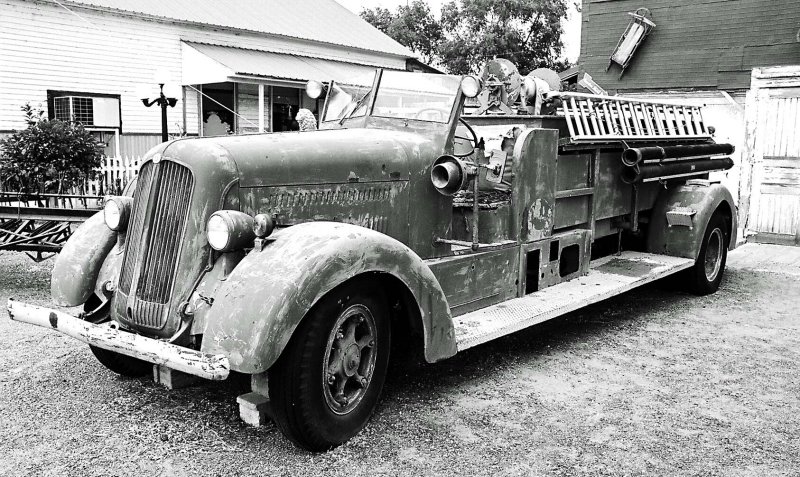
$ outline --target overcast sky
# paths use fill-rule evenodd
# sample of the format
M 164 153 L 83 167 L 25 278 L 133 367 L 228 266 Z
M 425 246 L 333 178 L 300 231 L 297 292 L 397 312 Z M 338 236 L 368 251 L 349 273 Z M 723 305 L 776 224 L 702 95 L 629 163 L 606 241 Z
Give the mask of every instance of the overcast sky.
M 568 18 L 564 25 L 564 31 L 563 40 L 565 47 L 562 55 L 575 63 L 579 55 L 580 45 L 580 15 L 574 7 L 570 9 Z M 405 0 L 335 0 L 350 10 L 358 14 L 365 8 L 384 7 L 394 12 L 398 5 L 409 3 Z M 427 0 L 432 12 L 437 16 L 445 0 Z

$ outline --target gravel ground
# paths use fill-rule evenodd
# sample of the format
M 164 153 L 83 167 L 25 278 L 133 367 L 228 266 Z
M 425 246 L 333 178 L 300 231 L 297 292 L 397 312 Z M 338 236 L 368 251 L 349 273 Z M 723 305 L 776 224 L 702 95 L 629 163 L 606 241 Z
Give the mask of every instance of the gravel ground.
M 620 296 L 553 321 L 467 351 L 440 364 L 408 368 L 389 378 L 382 403 L 367 429 L 347 444 L 327 453 L 312 455 L 292 447 L 271 424 L 257 430 L 246 426 L 238 420 L 235 396 L 248 390 L 246 381 L 236 380 L 169 392 L 147 380 L 119 378 L 101 367 L 85 345 L 51 331 L 0 319 L 0 475 L 138 475 L 464 475 L 797 475 L 800 471 L 800 318 L 800 260 L 786 260 L 799 250 L 747 245 L 733 253 L 723 286 L 716 295 L 696 299 L 662 282 Z M 0 302 L 12 297 L 47 305 L 50 261 L 37 265 L 21 254 L 0 253 Z M 778 258 L 751 259 L 766 254 Z

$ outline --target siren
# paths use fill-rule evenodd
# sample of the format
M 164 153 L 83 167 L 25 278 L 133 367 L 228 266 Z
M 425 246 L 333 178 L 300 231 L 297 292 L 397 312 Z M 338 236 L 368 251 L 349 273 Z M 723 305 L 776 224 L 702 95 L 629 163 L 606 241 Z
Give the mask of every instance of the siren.
M 475 177 L 477 173 L 477 166 L 470 162 L 464 161 L 450 155 L 443 155 L 436 160 L 433 165 L 431 171 L 431 181 L 438 192 L 446 196 L 451 196 L 460 190 L 465 189 L 471 179 Z

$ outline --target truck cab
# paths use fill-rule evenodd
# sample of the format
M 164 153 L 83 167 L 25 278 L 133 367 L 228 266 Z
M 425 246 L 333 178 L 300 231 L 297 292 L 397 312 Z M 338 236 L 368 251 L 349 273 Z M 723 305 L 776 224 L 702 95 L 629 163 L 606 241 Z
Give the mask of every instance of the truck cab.
M 716 291 L 723 274 L 727 249 L 735 246 L 736 215 L 731 194 L 721 185 L 708 180 L 708 172 L 730 168 L 729 146 L 715 144 L 697 108 L 560 92 L 549 97 L 556 114 L 466 114 L 464 106 L 484 88 L 479 78 L 378 70 L 372 78 L 309 83 L 309 95 L 326 95 L 318 131 L 171 140 L 149 151 L 128 194 L 107 199 L 104 211 L 86 222 L 71 238 L 53 266 L 52 295 L 57 304 L 84 308 L 78 316 L 12 301 L 8 305 L 12 319 L 52 328 L 88 343 L 101 363 L 119 374 L 144 376 L 154 365 L 209 379 L 226 379 L 230 371 L 252 375 L 253 391 L 245 400 L 258 415 L 267 403 L 279 428 L 298 446 L 323 451 L 344 442 L 364 428 L 378 401 L 390 360 L 412 350 L 432 363 L 462 351 L 676 272 L 685 274 L 690 288 L 699 295 Z

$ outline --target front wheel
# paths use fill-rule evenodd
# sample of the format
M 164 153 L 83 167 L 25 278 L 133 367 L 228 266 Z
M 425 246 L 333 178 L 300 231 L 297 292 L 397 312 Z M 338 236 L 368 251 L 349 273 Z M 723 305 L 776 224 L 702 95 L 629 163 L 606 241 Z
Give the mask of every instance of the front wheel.
M 90 346 L 91 351 L 100 363 L 113 372 L 126 377 L 143 377 L 152 372 L 153 368 L 153 364 L 134 358 L 101 348 Z
M 688 270 L 689 286 L 690 291 L 698 295 L 706 295 L 716 292 L 721 282 L 726 263 L 728 245 L 725 220 L 721 215 L 715 214 L 708 223 L 701 246 L 700 252 L 694 266 Z
M 374 411 L 385 380 L 391 341 L 391 330 L 388 308 L 379 290 L 363 282 L 357 282 L 333 291 L 319 302 L 303 320 L 279 359 L 269 372 L 269 393 L 276 424 L 287 437 L 297 445 L 311 451 L 324 451 L 342 444 L 363 429 Z

